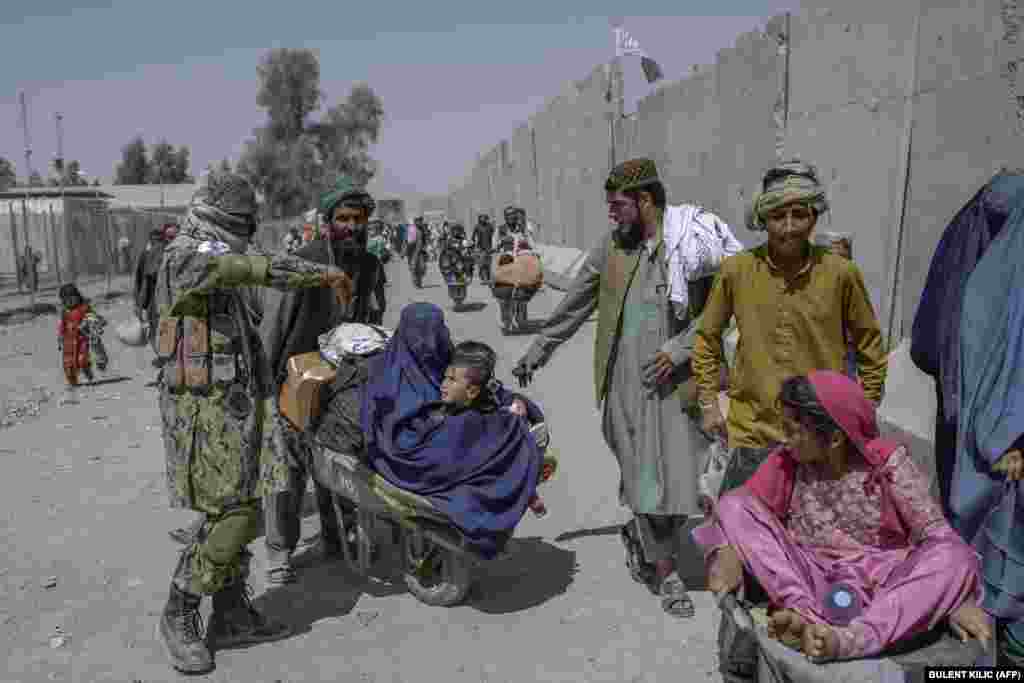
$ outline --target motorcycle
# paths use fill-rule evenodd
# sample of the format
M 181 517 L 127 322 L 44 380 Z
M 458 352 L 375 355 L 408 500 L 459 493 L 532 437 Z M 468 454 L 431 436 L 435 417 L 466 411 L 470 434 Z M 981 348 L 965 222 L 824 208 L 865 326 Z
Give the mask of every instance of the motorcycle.
M 496 272 L 491 284 L 493 296 L 498 300 L 501 330 L 504 335 L 523 329 L 528 321 L 528 304 L 541 288 L 543 281 L 531 282 L 528 286 L 499 281 L 501 274 Z M 509 234 L 502 237 L 499 243 L 497 265 L 498 269 L 513 264 L 519 256 L 531 251 L 530 245 L 523 236 Z
M 451 240 L 447 242 L 445 250 L 439 255 L 438 263 L 442 276 L 447 284 L 449 295 L 457 308 L 463 304 L 466 298 L 469 283 L 472 281 L 472 262 L 464 241 Z

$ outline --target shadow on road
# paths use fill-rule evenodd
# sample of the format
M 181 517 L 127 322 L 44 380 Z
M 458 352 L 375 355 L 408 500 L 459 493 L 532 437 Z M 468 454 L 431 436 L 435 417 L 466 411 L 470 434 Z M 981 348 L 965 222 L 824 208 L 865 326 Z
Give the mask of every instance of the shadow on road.
M 486 564 L 478 570 L 477 581 L 470 603 L 471 607 L 488 614 L 508 614 L 538 606 L 561 594 L 565 593 L 573 582 L 578 569 L 575 552 L 557 547 L 537 537 L 511 539 L 507 548 L 509 556 Z
M 582 529 L 563 533 L 556 537 L 555 541 L 560 543 L 581 538 L 600 536 L 615 536 L 619 534 L 621 530 L 621 525 L 616 524 L 590 529 Z
M 453 308 L 454 312 L 461 313 L 472 313 L 484 310 L 489 305 L 485 302 L 471 302 L 456 306 Z
M 120 383 L 133 380 L 133 378 L 129 376 L 115 376 L 117 377 L 112 377 L 94 380 L 94 381 L 82 384 L 81 386 L 92 387 Z
M 353 611 L 362 595 L 366 594 L 375 597 L 385 597 L 407 593 L 404 583 L 393 583 L 365 579 L 348 570 L 342 560 L 327 560 L 319 558 L 319 552 L 314 548 L 302 553 L 311 557 L 296 557 L 296 565 L 299 570 L 298 581 L 294 584 L 272 587 L 253 601 L 254 606 L 276 620 L 283 621 L 292 627 L 295 635 L 310 632 L 313 624 L 323 619 L 348 615 Z
M 681 577 L 689 590 L 706 590 L 707 578 L 702 552 L 693 541 L 690 534 L 693 528 L 704 520 L 695 518 L 687 522 L 677 568 Z M 588 529 L 582 529 L 563 533 L 555 538 L 555 542 L 565 542 L 582 538 L 605 536 L 618 536 L 622 527 L 618 524 Z M 623 562 L 625 565 L 625 551 L 623 547 Z M 621 542 L 616 539 L 617 545 L 622 548 Z
M 523 336 L 536 334 L 541 331 L 547 321 L 546 317 L 545 319 L 532 319 L 528 320 L 516 330 L 510 330 L 505 333 L 508 336 Z

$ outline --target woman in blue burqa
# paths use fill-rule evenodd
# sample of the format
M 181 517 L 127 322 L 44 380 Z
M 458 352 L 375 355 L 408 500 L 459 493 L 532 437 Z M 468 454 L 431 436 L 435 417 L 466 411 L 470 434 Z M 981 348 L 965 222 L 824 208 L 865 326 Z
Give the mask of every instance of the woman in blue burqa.
M 398 326 L 384 353 L 370 364 L 368 382 L 362 399 L 361 418 L 368 460 L 373 469 L 393 485 L 425 497 L 461 530 L 470 546 L 487 559 L 499 554 L 523 515 L 538 483 L 542 456 L 528 426 L 544 419 L 540 409 L 525 397 L 507 391 L 499 384 L 492 382 L 486 400 L 476 409 L 453 411 L 441 401 L 441 386 L 454 349 L 440 307 L 425 303 L 414 303 L 403 308 Z M 527 407 L 526 419 L 507 410 L 517 398 Z
M 980 261 L 1006 225 L 1011 207 L 1024 198 L 1024 174 L 1019 171 L 1004 171 L 997 174 L 962 207 L 945 230 L 935 250 L 913 325 L 910 355 L 914 365 L 934 379 L 937 409 L 934 436 L 935 459 L 941 504 L 947 517 L 952 519 L 949 506 L 955 461 L 960 398 L 959 392 L 961 316 L 966 285 Z
M 955 449 L 949 503 L 952 526 L 981 554 L 984 589 L 983 609 L 997 619 L 997 639 L 1001 663 L 1024 667 L 1024 499 L 1021 488 L 1024 466 L 1021 450 L 1024 446 L 1024 174 L 1004 173 L 997 176 L 983 193 L 977 215 L 986 216 L 974 224 L 976 230 L 989 230 L 987 248 L 978 247 L 984 238 L 976 238 L 962 265 L 969 273 L 948 272 L 949 279 L 962 281 L 956 356 L 941 348 L 942 360 L 958 362 L 953 388 L 955 424 Z

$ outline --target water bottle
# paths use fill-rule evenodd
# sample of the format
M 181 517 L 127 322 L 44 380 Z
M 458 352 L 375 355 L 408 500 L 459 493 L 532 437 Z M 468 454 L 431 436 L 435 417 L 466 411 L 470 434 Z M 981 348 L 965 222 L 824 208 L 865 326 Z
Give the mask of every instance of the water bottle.
M 841 582 L 830 585 L 826 592 L 824 609 L 825 615 L 833 625 L 844 627 L 861 614 L 862 608 L 860 596 L 850 585 Z

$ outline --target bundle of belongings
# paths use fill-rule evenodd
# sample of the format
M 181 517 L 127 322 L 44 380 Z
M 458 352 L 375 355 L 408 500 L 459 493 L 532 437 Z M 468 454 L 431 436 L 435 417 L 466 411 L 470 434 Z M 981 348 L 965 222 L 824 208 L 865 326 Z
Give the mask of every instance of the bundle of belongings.
M 356 323 L 344 323 L 318 338 L 319 351 L 296 355 L 288 360 L 288 380 L 282 385 L 280 401 L 282 415 L 296 428 L 305 431 L 311 430 L 318 443 L 341 453 L 357 455 L 363 450 L 363 439 L 359 419 L 360 391 L 366 383 L 368 362 L 385 348 L 392 332 L 378 326 Z
M 522 251 L 515 255 L 505 254 L 500 257 L 494 273 L 494 280 L 495 284 L 527 289 L 539 288 L 543 283 L 543 272 L 539 256 L 535 253 L 530 251 Z

